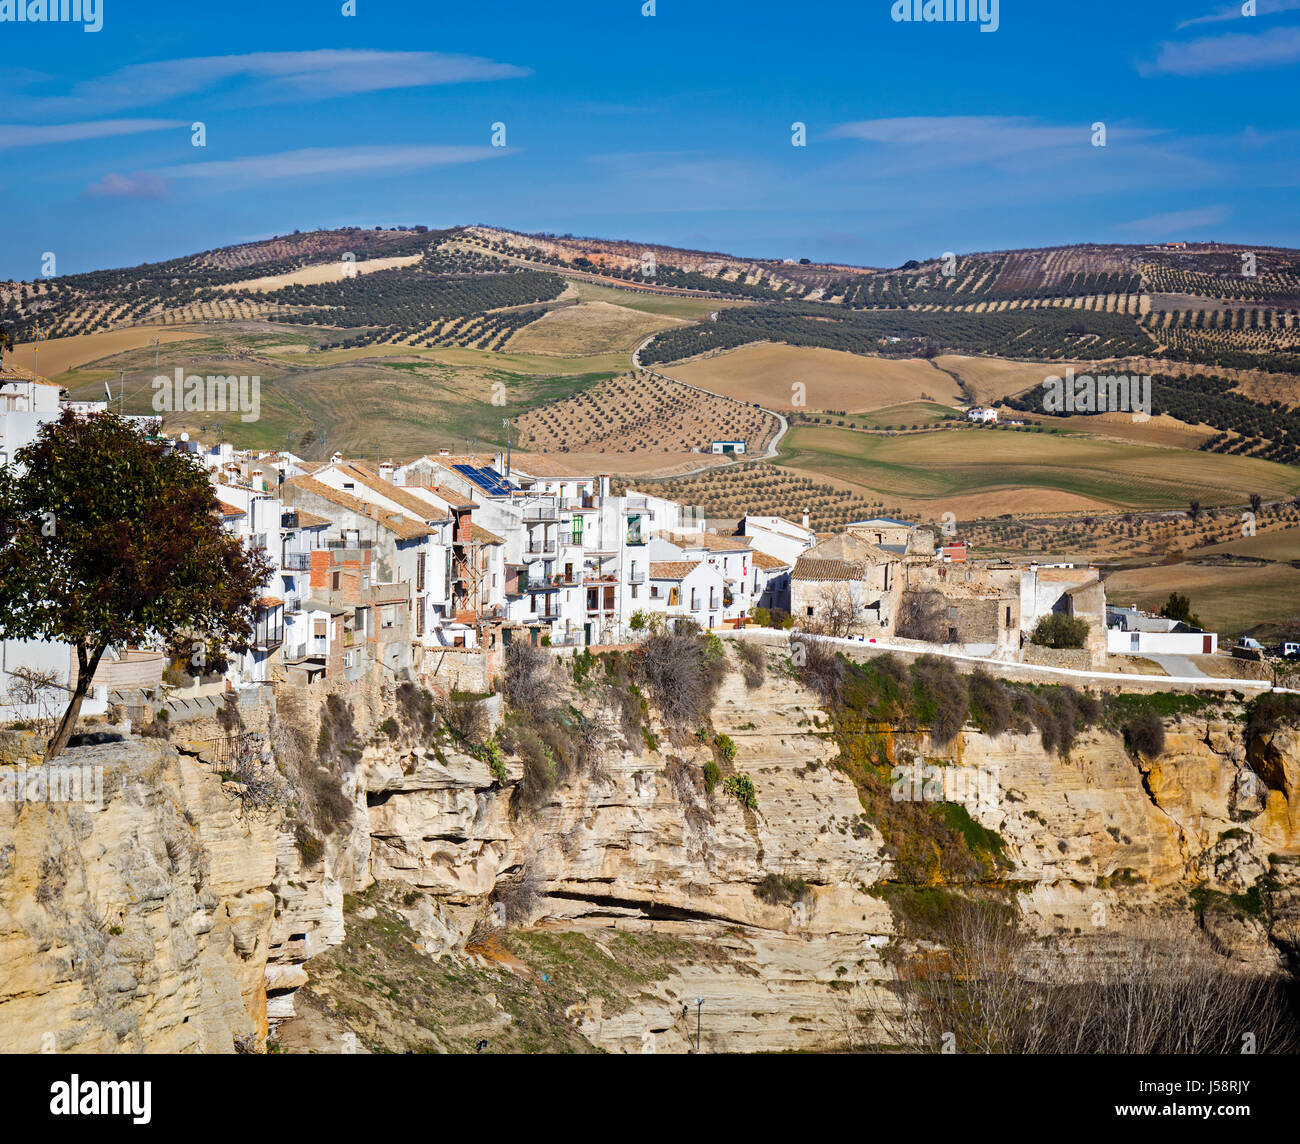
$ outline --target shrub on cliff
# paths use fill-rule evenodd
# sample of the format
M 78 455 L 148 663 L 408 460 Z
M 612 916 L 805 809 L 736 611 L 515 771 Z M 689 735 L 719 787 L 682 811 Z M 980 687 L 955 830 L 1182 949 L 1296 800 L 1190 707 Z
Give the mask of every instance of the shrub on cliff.
M 808 636 L 801 636 L 791 640 L 791 659 L 798 677 L 803 684 L 818 693 L 825 705 L 837 706 L 844 701 L 844 685 L 849 669 L 849 664 L 829 641 Z
M 754 888 L 755 896 L 767 903 L 776 906 L 792 904 L 807 897 L 810 892 L 810 887 L 804 879 L 769 872 Z
M 982 668 L 976 668 L 968 679 L 971 721 L 985 734 L 991 737 L 998 737 L 1010 727 L 1012 722 L 1012 704 L 1010 692 L 1004 684 Z
M 487 740 L 489 732 L 489 719 L 478 698 L 453 694 L 438 699 L 435 703 L 437 713 L 443 724 L 458 742 L 467 747 L 472 748 L 480 746 Z
M 516 639 L 505 650 L 502 692 L 508 704 L 522 711 L 540 710 L 554 701 L 556 690 L 556 675 L 554 663 L 549 652 L 526 641 Z
M 742 666 L 742 672 L 746 687 L 752 690 L 761 686 L 765 677 L 765 657 L 762 648 L 743 639 L 737 639 L 733 644 Z
M 1165 750 L 1165 729 L 1163 721 L 1157 713 L 1149 708 L 1140 712 L 1123 727 L 1123 737 L 1129 750 L 1148 759 L 1158 758 Z
M 960 732 L 968 715 L 969 701 L 966 682 L 949 659 L 927 655 L 919 658 L 912 664 L 910 671 L 913 695 L 913 716 L 920 726 L 928 726 L 931 742 L 936 746 L 945 746 Z
M 651 636 L 641 645 L 636 654 L 638 671 L 659 711 L 665 725 L 679 729 L 706 724 L 710 719 L 714 698 L 727 671 L 721 642 L 712 634 L 680 629 Z
M 1262 734 L 1271 734 L 1283 727 L 1300 728 L 1300 695 L 1275 692 L 1266 692 L 1258 697 L 1250 706 L 1247 728 L 1248 737 L 1253 738 Z

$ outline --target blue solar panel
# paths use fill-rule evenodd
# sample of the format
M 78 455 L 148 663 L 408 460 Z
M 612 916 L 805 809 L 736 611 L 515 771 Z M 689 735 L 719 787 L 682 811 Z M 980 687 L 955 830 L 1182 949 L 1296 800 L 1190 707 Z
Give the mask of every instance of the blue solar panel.
M 508 480 L 495 470 L 489 467 L 478 467 L 461 464 L 457 464 L 452 467 L 490 495 L 509 495 L 513 490 L 513 486 Z

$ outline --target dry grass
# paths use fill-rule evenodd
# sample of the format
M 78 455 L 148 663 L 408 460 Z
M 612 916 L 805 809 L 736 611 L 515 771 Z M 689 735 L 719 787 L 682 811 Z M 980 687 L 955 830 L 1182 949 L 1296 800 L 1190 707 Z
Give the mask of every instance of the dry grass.
M 515 333 L 504 346 L 512 352 L 558 355 L 569 355 L 631 351 L 646 335 L 671 326 L 685 324 L 683 320 L 663 315 L 655 315 L 602 301 L 582 301 L 575 305 L 554 308 L 541 318 Z
M 156 336 L 164 343 L 198 339 L 207 335 L 199 331 L 170 329 L 154 326 L 138 326 L 130 328 L 51 339 L 40 345 L 39 364 L 41 376 L 55 378 L 67 371 L 126 351 L 146 348 Z M 33 346 L 29 343 L 20 345 L 5 359 L 28 369 L 34 368 Z
M 276 290 L 291 285 L 311 285 L 342 280 L 353 273 L 345 274 L 343 260 L 339 258 L 331 261 L 304 267 L 294 271 L 222 285 L 218 288 L 228 292 L 249 293 L 259 293 Z M 420 261 L 423 254 L 356 261 L 350 265 L 356 276 L 372 273 L 376 271 L 410 266 Z
M 780 410 L 792 410 L 793 384 L 801 381 L 806 387 L 806 409 L 860 412 L 921 400 L 951 403 L 960 400 L 960 392 L 954 380 L 923 359 L 876 358 L 821 348 L 765 344 L 744 347 L 715 356 L 668 367 L 672 376 L 717 393 Z
M 1021 393 L 1035 385 L 1041 385 L 1046 376 L 1061 375 L 1072 363 L 1078 371 L 1086 371 L 1088 365 L 1068 362 L 1037 363 L 958 355 L 940 355 L 933 360 L 941 368 L 953 372 L 965 382 L 972 399 L 980 404 L 992 404 L 1003 398 Z

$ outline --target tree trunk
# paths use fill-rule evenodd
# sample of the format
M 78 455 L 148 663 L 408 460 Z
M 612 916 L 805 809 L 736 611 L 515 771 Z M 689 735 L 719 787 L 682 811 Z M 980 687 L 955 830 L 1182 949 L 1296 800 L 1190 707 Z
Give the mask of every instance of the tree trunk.
M 49 742 L 44 757 L 44 762 L 49 763 L 64 750 L 75 728 L 83 701 L 90 691 L 94 674 L 106 649 L 106 644 L 100 647 L 90 656 L 84 643 L 78 643 L 76 647 L 78 663 L 78 678 L 69 704 L 54 735 Z

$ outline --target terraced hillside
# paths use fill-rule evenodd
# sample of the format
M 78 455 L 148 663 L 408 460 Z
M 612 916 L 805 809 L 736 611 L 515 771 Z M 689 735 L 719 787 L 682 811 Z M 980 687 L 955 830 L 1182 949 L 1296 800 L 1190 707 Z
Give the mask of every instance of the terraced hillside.
M 584 391 L 532 409 L 516 421 L 519 448 L 536 453 L 674 453 L 693 450 L 708 452 L 712 440 L 746 440 L 750 452 L 763 452 L 778 428 L 775 418 L 749 403 L 699 392 L 686 385 L 658 377 L 644 370 L 616 376 Z
M 706 516 L 717 518 L 737 518 L 745 514 L 777 515 L 798 523 L 807 512 L 811 527 L 818 531 L 836 531 L 848 520 L 870 518 L 892 510 L 881 500 L 847 492 L 842 488 L 769 463 L 750 462 L 719 470 L 665 481 L 639 479 L 618 484 L 620 491 L 630 486 L 642 492 L 669 497 L 701 508 Z

